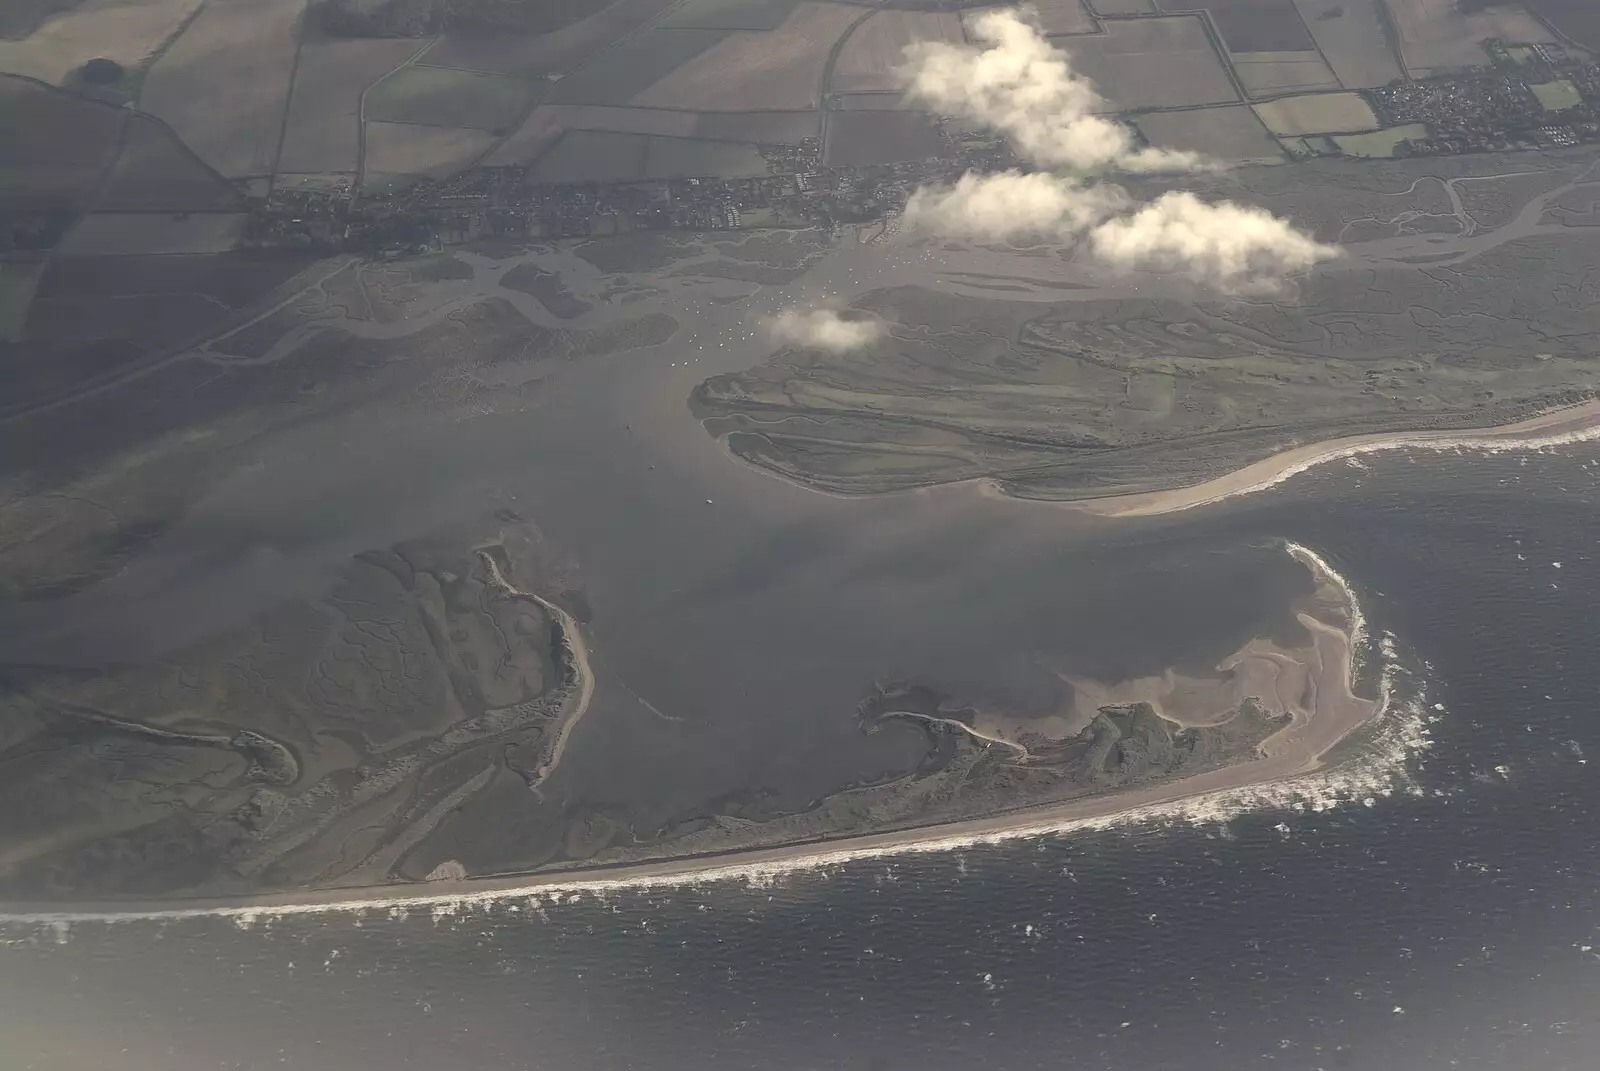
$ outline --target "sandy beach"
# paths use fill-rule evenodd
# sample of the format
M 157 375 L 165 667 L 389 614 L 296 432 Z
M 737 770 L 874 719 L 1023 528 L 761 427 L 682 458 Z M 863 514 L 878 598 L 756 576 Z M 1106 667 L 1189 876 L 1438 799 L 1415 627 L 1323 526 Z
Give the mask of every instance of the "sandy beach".
M 1068 502 L 1074 510 L 1106 517 L 1140 517 L 1175 513 L 1262 491 L 1318 465 L 1371 453 L 1408 449 L 1440 451 L 1463 449 L 1496 451 L 1537 449 L 1600 438 L 1600 399 L 1560 408 L 1515 423 L 1479 429 L 1381 433 L 1345 437 L 1292 448 L 1215 479 L 1182 488 Z

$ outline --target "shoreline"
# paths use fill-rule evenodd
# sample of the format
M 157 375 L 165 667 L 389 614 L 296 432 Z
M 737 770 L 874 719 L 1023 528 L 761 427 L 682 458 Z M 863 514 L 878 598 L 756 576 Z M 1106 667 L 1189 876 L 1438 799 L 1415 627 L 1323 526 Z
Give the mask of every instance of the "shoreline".
M 1548 410 L 1533 417 L 1507 424 L 1472 429 L 1378 432 L 1332 439 L 1293 447 L 1215 478 L 1180 488 L 1073 500 L 1034 499 L 1095 516 L 1121 518 L 1159 516 L 1207 506 L 1269 489 L 1315 467 L 1365 454 L 1406 450 L 1448 451 L 1452 450 L 1519 451 L 1542 449 L 1600 438 L 1600 398 Z M 985 476 L 981 481 L 987 493 L 1023 500 L 1004 491 L 997 479 Z
M 1113 519 L 1156 516 L 1198 508 L 1269 489 L 1319 465 L 1369 454 L 1411 449 L 1438 452 L 1454 450 L 1513 451 L 1534 450 L 1600 439 L 1600 399 L 1599 395 L 1586 401 L 1559 405 L 1508 423 L 1463 428 L 1383 431 L 1318 440 L 1291 447 L 1201 482 L 1150 491 L 1117 492 L 1081 498 L 1060 498 L 1016 494 L 1005 487 L 1006 476 L 982 475 L 885 490 L 844 490 L 815 484 L 802 476 L 752 460 L 728 447 L 726 434 L 711 436 L 726 457 L 760 474 L 816 495 L 847 501 L 926 495 L 961 488 L 975 488 L 982 497 L 1075 510 L 1082 514 Z
M 0 903 L 0 925 L 61 926 L 73 923 L 154 921 L 204 917 L 231 918 L 242 926 L 261 918 L 357 912 L 426 910 L 445 915 L 465 907 L 630 889 L 695 885 L 727 880 L 759 881 L 798 871 L 812 871 L 862 859 L 938 852 L 1078 830 L 1225 814 L 1225 808 L 1304 799 L 1310 778 L 1338 773 L 1322 764 L 1323 756 L 1359 729 L 1382 723 L 1391 711 L 1387 674 L 1380 677 L 1370 716 L 1359 724 L 1339 726 L 1325 738 L 1306 730 L 1328 729 L 1331 712 L 1293 729 L 1302 746 L 1261 751 L 1256 758 L 1144 788 L 928 825 L 655 860 L 511 875 L 209 898 L 63 904 Z M 1283 550 L 1346 594 L 1351 619 L 1348 632 L 1326 627 L 1345 654 L 1337 671 L 1349 688 L 1365 637 L 1364 617 L 1350 584 L 1313 551 L 1291 541 Z
M 511 902 L 551 900 L 629 890 L 694 886 L 729 880 L 758 882 L 868 859 L 936 853 L 1081 830 L 1096 830 L 1153 821 L 1221 817 L 1223 808 L 1243 802 L 1287 803 L 1305 794 L 1293 792 L 1294 784 L 1320 772 L 1278 759 L 1257 759 L 1144 790 L 936 825 L 765 848 L 737 849 L 722 853 L 616 866 L 499 877 L 265 894 L 260 896 L 124 903 L 113 901 L 55 904 L 0 904 L 0 927 L 177 920 L 208 917 L 234 919 L 240 926 L 273 917 L 424 910 L 445 916 L 465 908 Z M 1266 765 L 1289 767 L 1265 776 L 1238 777 Z
M 1339 773 L 1319 762 L 1331 743 L 1316 754 L 1272 755 L 1141 790 L 933 825 L 653 861 L 484 878 L 184 900 L 62 904 L 0 903 L 0 925 L 38 925 L 218 917 L 245 922 L 270 916 L 423 909 L 446 914 L 465 906 L 533 898 L 602 893 L 630 888 L 677 887 L 727 880 L 758 880 L 870 858 L 936 852 L 1070 831 L 1210 814 L 1231 804 L 1286 801 L 1305 796 L 1295 785 Z M 1062 507 L 1109 519 L 1155 516 L 1206 506 L 1266 490 L 1316 466 L 1369 453 L 1403 450 L 1526 451 L 1600 439 L 1600 399 L 1592 399 L 1509 424 L 1473 429 L 1365 434 L 1298 446 L 1211 480 L 1183 488 L 1073 501 L 1026 499 L 1006 494 L 991 477 L 967 482 L 1011 501 Z M 1348 650 L 1351 673 L 1358 674 L 1371 647 L 1364 615 L 1350 583 L 1312 549 L 1289 543 L 1286 551 L 1345 591 L 1352 614 Z M 1386 671 L 1378 683 L 1382 693 L 1371 725 L 1391 713 Z M 578 717 L 587 708 L 580 671 Z M 561 618 L 565 612 L 537 599 Z

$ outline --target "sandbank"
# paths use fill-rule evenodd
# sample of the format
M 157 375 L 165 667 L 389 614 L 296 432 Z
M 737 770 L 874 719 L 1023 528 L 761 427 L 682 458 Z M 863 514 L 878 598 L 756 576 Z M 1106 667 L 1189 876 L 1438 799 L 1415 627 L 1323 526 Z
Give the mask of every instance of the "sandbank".
M 1297 446 L 1208 481 L 1174 489 L 1078 500 L 1065 503 L 1071 509 L 1106 517 L 1140 517 L 1174 513 L 1265 490 L 1318 465 L 1371 453 L 1410 449 L 1441 451 L 1463 449 L 1492 451 L 1538 449 L 1600 438 L 1600 398 L 1578 404 L 1555 409 L 1522 421 L 1488 428 L 1363 434 Z

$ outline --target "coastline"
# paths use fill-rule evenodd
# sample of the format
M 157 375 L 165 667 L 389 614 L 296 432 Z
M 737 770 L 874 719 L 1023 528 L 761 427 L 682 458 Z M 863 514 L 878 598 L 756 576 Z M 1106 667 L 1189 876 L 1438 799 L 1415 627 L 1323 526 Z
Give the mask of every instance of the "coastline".
M 811 871 L 862 859 L 936 852 L 1078 830 L 1104 828 L 1167 819 L 1220 817 L 1253 803 L 1287 803 L 1305 798 L 1307 777 L 1336 773 L 1322 765 L 1322 756 L 1358 729 L 1383 722 L 1391 710 L 1390 690 L 1384 674 L 1368 717 L 1358 724 L 1339 724 L 1325 711 L 1264 741 L 1294 740 L 1298 747 L 1262 747 L 1259 757 L 1144 788 L 941 823 L 777 845 L 577 869 L 427 882 L 284 892 L 241 897 L 67 904 L 0 903 L 0 925 L 59 926 L 82 922 L 113 922 L 208 917 L 230 918 L 243 926 L 259 918 L 353 912 L 426 910 L 445 915 L 467 907 L 640 888 L 684 886 L 728 880 L 759 881 L 798 871 Z M 1346 595 L 1350 616 L 1348 632 L 1321 625 L 1325 640 L 1341 655 L 1338 668 L 1326 665 L 1348 694 L 1366 628 L 1353 588 L 1322 557 L 1299 544 L 1287 543 L 1284 550 Z
M 1318 760 L 1338 739 L 1311 753 L 1302 747 L 1140 790 L 935 825 L 605 867 L 421 883 L 301 891 L 216 899 L 66 904 L 0 903 L 0 925 L 53 925 L 216 916 L 247 922 L 267 916 L 423 909 L 446 914 L 464 907 L 534 898 L 589 894 L 632 888 L 673 887 L 728 880 L 767 880 L 785 873 L 815 870 L 861 859 L 942 851 L 1083 829 L 1095 829 L 1175 818 L 1217 817 L 1252 803 L 1284 803 L 1305 797 L 1299 786 L 1340 773 Z M 1479 429 L 1388 433 L 1353 436 L 1295 447 L 1212 480 L 1185 488 L 1065 502 L 1020 499 L 1005 494 L 994 480 L 975 481 L 985 492 L 1111 519 L 1154 516 L 1198 508 L 1266 490 L 1316 466 L 1364 454 L 1401 450 L 1537 450 L 1600 438 L 1600 398 L 1509 424 Z M 1351 673 L 1358 672 L 1370 651 L 1365 620 L 1351 584 L 1310 548 L 1290 543 L 1286 550 L 1346 593 L 1352 614 L 1350 635 L 1344 641 Z M 568 729 L 587 708 L 586 674 L 580 668 Z M 1391 706 L 1385 670 L 1374 723 L 1385 721 Z M 538 601 L 566 624 L 571 620 L 555 605 Z M 567 635 L 582 645 L 581 632 L 573 621 Z
M 951 823 L 783 846 L 601 868 L 450 881 L 302 891 L 233 898 L 158 901 L 145 903 L 0 904 L 0 925 L 49 926 L 76 923 L 154 921 L 204 917 L 229 918 L 244 926 L 263 918 L 375 911 L 428 910 L 443 916 L 471 907 L 521 900 L 538 901 L 643 888 L 679 887 L 731 880 L 757 882 L 800 871 L 813 871 L 865 859 L 940 852 L 1080 830 L 1096 830 L 1153 821 L 1223 817 L 1231 806 L 1252 801 L 1286 803 L 1299 797 L 1292 785 L 1307 776 L 1301 763 L 1263 758 L 1139 791 Z
M 1476 450 L 1489 451 L 1542 449 L 1600 438 L 1600 398 L 1554 409 L 1521 421 L 1475 429 L 1373 433 L 1321 441 L 1290 448 L 1216 478 L 1180 488 L 1052 503 L 1083 513 L 1110 518 L 1148 517 L 1180 512 L 1267 490 L 1301 473 L 1321 465 L 1366 454 L 1404 450 Z M 987 492 L 1011 498 L 994 478 L 985 478 L 983 483 Z

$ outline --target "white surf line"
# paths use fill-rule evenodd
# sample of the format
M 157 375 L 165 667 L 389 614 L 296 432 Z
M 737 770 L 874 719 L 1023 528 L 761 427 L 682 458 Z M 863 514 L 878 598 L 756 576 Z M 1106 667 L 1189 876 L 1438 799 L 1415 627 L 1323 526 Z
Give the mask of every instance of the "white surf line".
M 78 909 L 0 912 L 0 926 L 56 927 L 79 923 L 118 923 L 214 918 L 232 919 L 242 927 L 274 918 L 380 912 L 396 917 L 424 909 L 438 916 L 503 904 L 559 902 L 567 898 L 660 888 L 681 889 L 735 881 L 759 886 L 795 873 L 818 871 L 865 860 L 945 852 L 1046 836 L 1166 822 L 1195 824 L 1221 823 L 1246 812 L 1273 807 L 1320 812 L 1358 799 L 1364 792 L 1367 803 L 1394 790 L 1394 773 L 1386 768 L 1393 761 L 1401 765 L 1413 746 L 1406 742 L 1380 757 L 1373 769 L 1301 775 L 1261 784 L 1213 791 L 1097 815 L 1024 822 L 998 829 L 929 836 L 924 839 L 863 847 L 823 847 L 759 861 L 718 864 L 660 865 L 659 872 L 625 875 L 614 878 L 553 875 L 543 882 L 532 876 L 523 884 L 472 891 L 396 894 L 283 904 L 212 905 L 168 908 Z
M 1237 497 L 1263 492 L 1315 467 L 1368 454 L 1411 450 L 1441 452 L 1469 450 L 1488 453 L 1529 452 L 1600 439 L 1600 400 L 1559 408 L 1521 422 L 1482 429 L 1379 433 L 1293 447 L 1208 481 L 1174 489 L 1092 499 L 1050 502 L 1080 511 L 1111 517 L 1157 516 L 1212 505 Z M 994 478 L 985 476 L 982 480 L 1004 495 Z M 1577 427 L 1561 427 L 1575 421 L 1582 421 Z M 1562 430 L 1544 431 L 1554 425 Z
M 1367 625 L 1366 620 L 1353 588 L 1345 578 L 1338 572 L 1318 553 L 1302 544 L 1289 540 L 1284 540 L 1285 546 L 1289 554 L 1305 565 L 1314 573 L 1326 578 L 1340 590 L 1350 611 L 1350 625 L 1349 640 L 1352 656 L 1357 656 L 1366 646 Z
M 157 906 L 75 906 L 0 911 L 0 925 L 62 928 L 78 923 L 110 923 L 225 918 L 243 927 L 274 918 L 377 912 L 398 916 L 425 910 L 439 917 L 476 909 L 560 901 L 567 898 L 662 888 L 680 889 L 729 882 L 763 885 L 792 874 L 818 871 L 865 860 L 938 853 L 1054 835 L 1160 823 L 1217 824 L 1262 808 L 1320 811 L 1355 802 L 1370 803 L 1396 792 L 1410 755 L 1428 745 L 1421 693 L 1408 703 L 1401 718 L 1392 717 L 1390 682 L 1399 666 L 1389 660 L 1380 677 L 1379 706 L 1371 722 L 1381 728 L 1365 759 L 1252 784 L 1181 794 L 1182 780 L 1146 792 L 1177 791 L 1178 795 L 1120 808 L 1116 796 L 1103 797 L 1104 813 L 1040 816 L 1050 805 L 1008 816 L 951 823 L 967 827 L 942 833 L 936 828 L 842 838 L 833 845 L 756 847 L 728 855 L 725 861 L 694 858 L 622 864 L 613 878 L 596 871 L 534 874 L 519 877 L 468 879 L 468 887 L 427 892 L 407 884 L 360 890 L 308 892 L 297 902 L 292 893 L 264 895 L 253 902 Z M 1352 586 L 1320 556 L 1301 544 L 1285 541 L 1287 551 L 1347 592 L 1353 622 L 1366 622 Z

